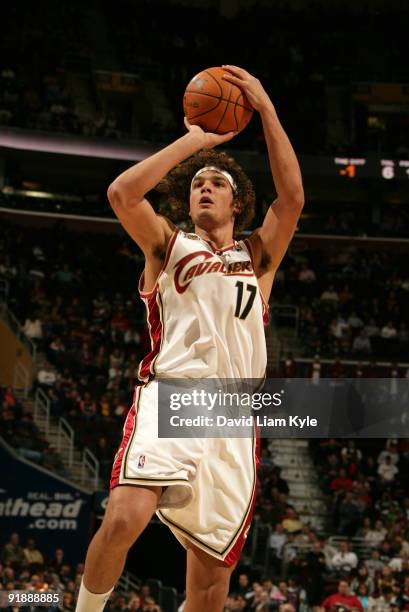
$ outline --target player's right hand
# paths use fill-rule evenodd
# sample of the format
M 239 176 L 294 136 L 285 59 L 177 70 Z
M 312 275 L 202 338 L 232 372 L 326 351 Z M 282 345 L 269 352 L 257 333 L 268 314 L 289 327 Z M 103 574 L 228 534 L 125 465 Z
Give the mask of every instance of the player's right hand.
M 191 125 L 185 116 L 184 121 L 185 126 L 190 133 L 194 133 L 196 136 L 200 138 L 203 144 L 202 144 L 201 148 L 210 149 L 214 147 L 229 141 L 238 133 L 232 131 L 222 135 L 208 132 L 206 132 L 199 126 L 195 125 Z

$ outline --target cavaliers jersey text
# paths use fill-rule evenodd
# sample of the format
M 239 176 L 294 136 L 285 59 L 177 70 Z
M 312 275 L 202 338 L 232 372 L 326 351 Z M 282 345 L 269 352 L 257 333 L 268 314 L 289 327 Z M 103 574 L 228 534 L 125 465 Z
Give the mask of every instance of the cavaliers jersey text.
M 214 250 L 210 243 L 195 234 L 188 234 L 176 229 L 170 240 L 164 265 L 153 290 L 148 293 L 139 290 L 147 310 L 147 318 L 151 341 L 151 351 L 142 361 L 139 368 L 139 378 L 146 382 L 154 377 L 191 378 L 264 378 L 266 365 L 266 351 L 264 327 L 268 314 L 267 306 L 262 297 L 252 265 L 249 248 L 245 241 L 235 242 L 221 250 Z M 144 285 L 141 275 L 140 288 Z

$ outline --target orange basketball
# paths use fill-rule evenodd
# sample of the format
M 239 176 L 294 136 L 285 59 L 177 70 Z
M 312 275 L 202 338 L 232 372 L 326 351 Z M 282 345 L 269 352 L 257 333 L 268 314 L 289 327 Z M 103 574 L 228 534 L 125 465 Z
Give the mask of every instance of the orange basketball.
M 196 75 L 189 83 L 184 94 L 183 105 L 185 115 L 192 125 L 198 125 L 207 132 L 222 134 L 232 131 L 241 131 L 247 126 L 253 114 L 253 108 L 242 90 L 237 86 L 221 78 L 227 72 L 220 67 L 213 67 L 204 70 Z

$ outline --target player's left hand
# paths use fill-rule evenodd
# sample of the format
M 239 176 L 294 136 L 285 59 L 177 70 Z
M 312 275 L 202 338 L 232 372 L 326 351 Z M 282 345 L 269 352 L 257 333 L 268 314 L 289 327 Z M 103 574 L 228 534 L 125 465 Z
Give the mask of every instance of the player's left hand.
M 209 149 L 229 141 L 238 133 L 236 132 L 229 132 L 225 134 L 220 134 L 205 132 L 200 126 L 191 124 L 185 116 L 184 121 L 185 126 L 190 133 L 194 133 L 201 141 L 201 148 Z
M 241 88 L 243 90 L 254 109 L 260 112 L 267 107 L 271 107 L 272 103 L 268 95 L 264 89 L 260 81 L 255 77 L 245 70 L 239 67 L 231 65 L 223 65 L 222 67 L 225 72 L 223 76 L 225 80 L 234 84 Z

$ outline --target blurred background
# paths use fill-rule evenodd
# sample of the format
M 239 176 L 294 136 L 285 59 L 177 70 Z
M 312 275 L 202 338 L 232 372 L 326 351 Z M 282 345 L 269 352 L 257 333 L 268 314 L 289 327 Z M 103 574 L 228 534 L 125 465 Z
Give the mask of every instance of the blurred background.
M 182 96 L 188 81 L 204 68 L 229 63 L 244 67 L 260 79 L 272 99 L 300 160 L 307 201 L 294 239 L 276 278 L 270 302 L 270 322 L 266 330 L 269 377 L 387 378 L 392 402 L 398 379 L 409 379 L 409 72 L 407 54 L 408 0 L 265 0 L 196 0 L 40 1 L 34 6 L 18 0 L 1 6 L 0 73 L 0 456 L 0 583 L 4 589 L 55 587 L 65 592 L 63 610 L 72 611 L 88 542 L 104 515 L 110 469 L 136 382 L 137 365 L 151 347 L 144 309 L 136 290 L 144 258 L 114 217 L 106 197 L 107 186 L 121 171 L 184 134 Z M 330 611 L 340 605 L 373 610 L 409 610 L 409 504 L 407 439 L 263 440 L 256 516 L 239 566 L 234 575 L 226 610 Z M 173 612 L 183 603 L 184 551 L 155 518 L 131 551 L 126 570 L 106 610 L 157 610 Z M 255 116 L 245 130 L 228 147 L 252 179 L 257 193 L 256 228 L 275 196 L 259 117 Z M 150 200 L 160 207 L 158 194 L 151 192 Z

